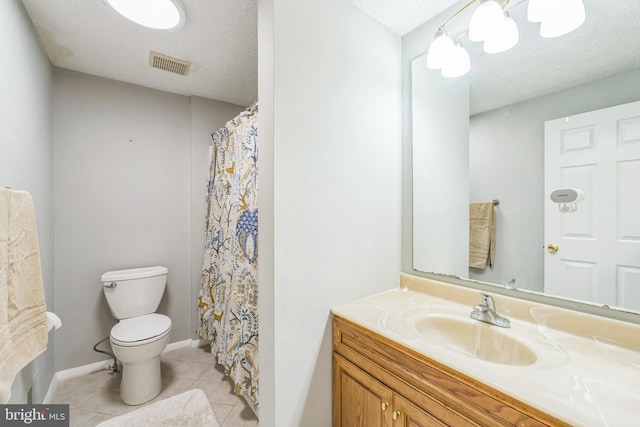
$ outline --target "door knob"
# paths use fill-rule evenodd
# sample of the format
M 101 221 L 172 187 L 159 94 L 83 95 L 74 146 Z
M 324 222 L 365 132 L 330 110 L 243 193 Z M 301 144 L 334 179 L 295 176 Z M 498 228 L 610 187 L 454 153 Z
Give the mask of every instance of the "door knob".
M 550 243 L 547 247 L 548 252 L 552 254 L 554 254 L 558 252 L 559 248 L 558 246 L 552 243 Z

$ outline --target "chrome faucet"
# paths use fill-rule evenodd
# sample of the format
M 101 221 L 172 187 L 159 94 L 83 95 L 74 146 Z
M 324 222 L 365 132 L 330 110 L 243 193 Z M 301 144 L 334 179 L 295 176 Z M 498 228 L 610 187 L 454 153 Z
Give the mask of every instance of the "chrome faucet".
M 475 306 L 470 314 L 471 318 L 497 326 L 506 328 L 510 327 L 510 321 L 507 319 L 497 314 L 495 308 L 495 303 L 492 297 L 487 294 L 481 294 L 482 298 L 482 303 Z

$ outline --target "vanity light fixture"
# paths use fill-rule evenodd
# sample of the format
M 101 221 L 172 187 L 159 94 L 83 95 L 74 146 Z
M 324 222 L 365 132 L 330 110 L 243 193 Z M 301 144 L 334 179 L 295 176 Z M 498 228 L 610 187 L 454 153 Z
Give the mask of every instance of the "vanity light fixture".
M 516 23 L 507 13 L 506 9 L 527 0 L 471 0 L 455 13 L 444 23 L 438 29 L 427 53 L 427 67 L 436 70 L 441 70 L 442 75 L 446 77 L 457 77 L 465 74 L 470 70 L 469 57 L 460 40 L 466 34 L 469 40 L 476 42 L 483 42 L 483 48 L 486 53 L 494 54 L 509 50 L 519 42 L 519 33 Z M 527 19 L 532 22 L 540 22 L 540 33 L 542 37 L 548 38 L 561 36 L 578 28 L 585 21 L 585 9 L 582 0 L 528 0 Z M 468 30 L 461 35 L 451 38 L 446 32 L 445 27 L 465 10 L 476 2 L 480 2 L 479 6 L 475 9 L 471 17 Z M 464 72 L 462 64 L 467 64 Z
M 107 0 L 110 6 L 120 14 L 126 18 L 138 24 L 149 28 L 163 30 L 175 30 L 181 28 L 185 22 L 185 12 L 184 8 L 179 0 Z

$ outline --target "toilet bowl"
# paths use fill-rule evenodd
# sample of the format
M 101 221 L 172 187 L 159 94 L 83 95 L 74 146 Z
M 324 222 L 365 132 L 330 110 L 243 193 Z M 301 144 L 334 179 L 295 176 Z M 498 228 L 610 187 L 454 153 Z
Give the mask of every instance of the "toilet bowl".
M 122 363 L 123 369 L 121 385 L 121 398 L 124 403 L 131 405 L 137 405 L 149 401 L 159 394 L 162 387 L 160 361 L 160 355 L 168 345 L 171 328 L 171 320 L 166 316 L 156 313 L 122 320 L 111 329 L 110 342 L 116 358 Z
M 115 356 L 122 364 L 123 369 L 120 393 L 122 401 L 129 405 L 139 405 L 152 399 L 160 393 L 162 386 L 160 355 L 168 345 L 171 329 L 171 319 L 164 315 L 155 313 L 165 288 L 168 270 L 164 267 L 150 267 L 108 272 L 102 275 L 103 289 L 112 315 L 120 321 L 111 329 L 110 342 Z

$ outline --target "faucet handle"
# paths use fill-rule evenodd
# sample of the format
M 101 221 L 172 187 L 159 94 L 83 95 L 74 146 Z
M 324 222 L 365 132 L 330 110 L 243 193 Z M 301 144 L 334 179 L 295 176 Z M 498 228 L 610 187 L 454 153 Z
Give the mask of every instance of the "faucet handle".
M 495 311 L 495 303 L 493 299 L 490 295 L 486 294 L 482 294 L 482 304 L 492 311 Z
M 478 304 L 473 307 L 473 311 L 477 313 L 486 312 L 488 308 L 487 307 L 486 305 L 482 304 Z

